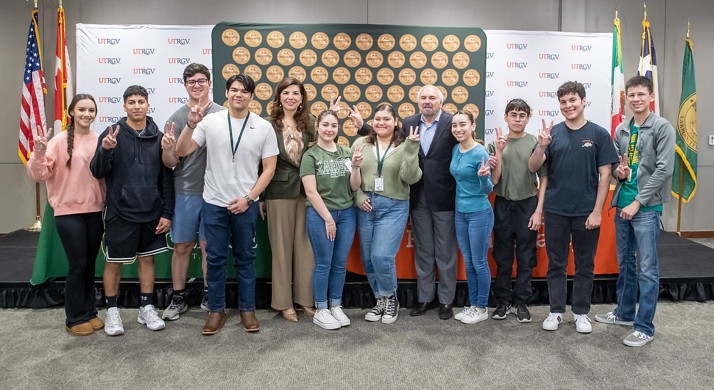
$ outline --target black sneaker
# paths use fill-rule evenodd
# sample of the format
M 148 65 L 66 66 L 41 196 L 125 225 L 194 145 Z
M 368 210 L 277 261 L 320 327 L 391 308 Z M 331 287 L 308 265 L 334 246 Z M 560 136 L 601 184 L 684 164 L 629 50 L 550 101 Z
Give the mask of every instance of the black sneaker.
M 513 313 L 517 315 L 517 321 L 520 323 L 527 323 L 531 322 L 531 315 L 527 306 L 523 304 L 518 304 L 517 307 L 513 309 Z
M 386 299 L 386 306 L 384 310 L 384 314 L 382 315 L 381 322 L 385 324 L 391 324 L 396 321 L 398 316 L 399 304 L 398 300 L 395 295 L 392 296 Z
M 498 320 L 502 320 L 506 318 L 508 313 L 511 308 L 511 304 L 498 304 L 496 308 L 493 313 L 492 318 Z

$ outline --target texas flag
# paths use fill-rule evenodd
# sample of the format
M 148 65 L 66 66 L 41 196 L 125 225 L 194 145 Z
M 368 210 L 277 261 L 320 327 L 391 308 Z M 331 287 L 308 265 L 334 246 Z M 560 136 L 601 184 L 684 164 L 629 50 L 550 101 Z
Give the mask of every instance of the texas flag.
M 638 75 L 642 75 L 652 80 L 654 89 L 654 98 L 650 106 L 651 111 L 659 114 L 660 111 L 657 72 L 655 48 L 650 29 L 650 25 L 645 13 L 645 17 L 642 21 L 643 30 L 641 52 L 638 70 Z

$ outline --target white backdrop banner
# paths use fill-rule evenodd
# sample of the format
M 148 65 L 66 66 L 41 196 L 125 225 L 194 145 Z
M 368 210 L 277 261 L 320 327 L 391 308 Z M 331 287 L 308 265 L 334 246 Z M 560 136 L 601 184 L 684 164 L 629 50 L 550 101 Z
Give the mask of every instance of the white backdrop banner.
M 512 98 L 523 98 L 532 107 L 532 119 L 526 130 L 536 135 L 542 120 L 559 122 L 563 120 L 556 95 L 557 88 L 566 81 L 577 80 L 585 85 L 587 94 L 586 118 L 608 129 L 610 121 L 610 85 L 612 33 L 581 34 L 573 33 L 488 30 L 487 35 L 487 70 L 486 74 L 485 141 L 490 142 L 495 136 L 495 127 L 505 128 L 503 117 L 505 106 Z M 212 26 L 124 25 L 103 25 L 77 24 L 77 93 L 91 93 L 98 102 L 98 116 L 93 129 L 100 132 L 123 116 L 122 95 L 127 86 L 134 84 L 144 85 L 150 93 L 151 115 L 162 129 L 164 121 L 188 99 L 183 84 L 182 73 L 187 63 L 198 62 L 212 69 L 211 36 Z

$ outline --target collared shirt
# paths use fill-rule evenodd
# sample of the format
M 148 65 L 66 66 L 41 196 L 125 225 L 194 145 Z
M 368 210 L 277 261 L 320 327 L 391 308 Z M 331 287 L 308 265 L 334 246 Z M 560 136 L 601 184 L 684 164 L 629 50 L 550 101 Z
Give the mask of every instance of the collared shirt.
M 421 147 L 425 155 L 427 155 L 432 142 L 434 138 L 435 134 L 442 112 L 441 108 L 434 121 L 432 122 L 430 126 L 426 125 L 423 115 L 421 115 L 419 123 L 419 127 L 420 141 Z

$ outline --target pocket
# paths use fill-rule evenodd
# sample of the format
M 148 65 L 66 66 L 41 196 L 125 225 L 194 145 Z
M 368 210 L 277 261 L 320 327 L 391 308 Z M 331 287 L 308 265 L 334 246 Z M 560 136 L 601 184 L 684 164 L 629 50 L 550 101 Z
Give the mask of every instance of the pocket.
M 126 186 L 121 188 L 121 196 L 117 203 L 120 209 L 131 210 L 136 213 L 148 213 L 161 209 L 161 198 L 157 188 L 154 186 Z

